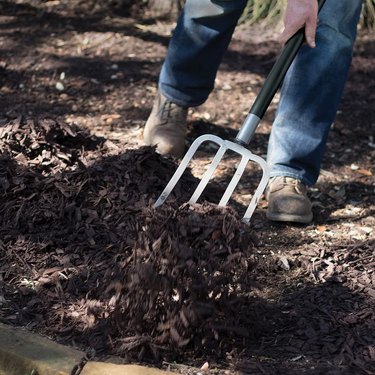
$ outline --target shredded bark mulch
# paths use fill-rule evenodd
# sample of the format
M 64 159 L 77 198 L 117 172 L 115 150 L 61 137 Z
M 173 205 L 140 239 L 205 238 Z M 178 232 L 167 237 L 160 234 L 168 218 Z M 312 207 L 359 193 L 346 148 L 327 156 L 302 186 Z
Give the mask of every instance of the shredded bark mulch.
M 330 134 L 321 176 L 311 193 L 315 221 L 306 227 L 268 222 L 265 217 L 266 201 L 261 201 L 248 227 L 240 219 L 249 197 L 249 189 L 258 184 L 259 170 L 249 169 L 232 198 L 236 209 L 215 206 L 236 166 L 231 156 L 221 162 L 219 172 L 197 205 L 185 205 L 198 180 L 196 176 L 207 168 L 213 149 L 203 148 L 175 189 L 168 203 L 154 210 L 153 204 L 178 166 L 176 160 L 158 155 L 153 149 L 142 145 L 142 129 L 154 99 L 157 78 L 173 24 L 142 13 L 144 8 L 135 8 L 97 1 L 6 1 L 1 2 L 0 62 L 0 322 L 23 327 L 85 351 L 90 358 L 154 365 L 186 375 L 199 373 L 226 374 L 375 374 L 375 264 L 374 135 L 375 113 L 373 108 L 375 71 L 373 61 L 375 42 L 373 34 L 361 30 L 342 106 Z M 237 31 L 217 77 L 216 87 L 206 105 L 189 111 L 188 142 L 204 132 L 232 139 L 280 48 L 274 36 L 250 26 L 240 26 Z M 252 152 L 264 156 L 275 107 L 274 102 L 251 143 Z
M 174 160 L 159 156 L 150 147 L 117 154 L 106 141 L 65 123 L 48 118 L 17 118 L 4 123 L 0 137 L 1 158 L 0 171 L 2 189 L 0 243 L 2 254 L 2 307 L 1 320 L 11 324 L 24 325 L 64 342 L 95 350 L 95 354 L 114 354 L 124 356 L 127 360 L 172 361 L 192 353 L 221 361 L 234 350 L 237 354 L 251 346 L 255 354 L 270 350 L 296 362 L 305 356 L 329 361 L 341 368 L 366 370 L 375 361 L 374 342 L 374 241 L 330 249 L 296 250 L 287 256 L 266 259 L 256 252 L 257 236 L 230 208 L 220 209 L 209 203 L 192 207 L 174 202 L 155 210 L 152 202 L 175 166 Z M 280 269 L 298 268 L 298 279 L 310 274 L 319 286 L 309 283 L 295 288 L 292 293 L 276 301 L 261 299 L 257 291 L 265 278 L 280 278 Z M 196 180 L 188 174 L 184 175 L 178 191 L 182 198 Z
M 23 261 L 16 266 L 12 266 L 4 276 L 5 281 L 17 274 L 24 274 L 17 290 L 9 290 L 6 295 L 20 292 L 20 301 L 13 298 L 17 314 L 4 319 L 19 322 L 32 320 L 31 327 L 42 329 L 47 334 L 54 333 L 91 346 L 99 351 L 108 349 L 121 353 L 149 347 L 157 353 L 159 347 L 167 350 L 184 348 L 192 342 L 199 342 L 206 347 L 219 338 L 219 332 L 236 332 L 247 337 L 247 329 L 237 321 L 241 318 L 233 313 L 239 309 L 236 294 L 250 291 L 252 236 L 232 211 L 219 209 L 210 204 L 179 208 L 168 206 L 155 210 L 150 206 L 150 202 L 175 166 L 171 160 L 158 156 L 150 147 L 116 156 L 105 157 L 90 164 L 88 154 L 99 154 L 106 143 L 64 123 L 46 119 L 33 120 L 16 118 L 3 127 L 1 137 L 1 183 L 4 196 L 0 210 L 2 214 L 1 245 L 5 252 L 2 261 L 10 265 L 17 260 Z M 181 186 L 187 186 L 196 179 L 184 176 Z

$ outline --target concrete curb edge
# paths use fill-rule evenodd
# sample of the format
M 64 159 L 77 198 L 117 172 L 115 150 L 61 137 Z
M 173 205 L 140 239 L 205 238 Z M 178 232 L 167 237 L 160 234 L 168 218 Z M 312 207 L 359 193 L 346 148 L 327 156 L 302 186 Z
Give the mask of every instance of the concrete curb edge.
M 62 345 L 39 335 L 30 332 L 25 329 L 14 327 L 0 323 L 0 375 L 75 375 L 78 373 L 82 375 L 167 375 L 173 373 L 147 367 L 136 365 L 125 365 L 102 362 L 86 361 L 84 352 Z M 81 371 L 75 371 L 81 367 Z

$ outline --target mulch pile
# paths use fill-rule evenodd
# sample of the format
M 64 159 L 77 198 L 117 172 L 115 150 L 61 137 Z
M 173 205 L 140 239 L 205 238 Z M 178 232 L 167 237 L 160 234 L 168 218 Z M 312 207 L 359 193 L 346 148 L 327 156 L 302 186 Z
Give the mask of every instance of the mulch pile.
M 175 162 L 157 155 L 152 148 L 113 153 L 114 145 L 60 121 L 48 118 L 30 119 L 19 117 L 3 125 L 0 136 L 0 184 L 2 197 L 0 208 L 1 216 L 0 243 L 1 251 L 3 295 L 13 302 L 2 310 L 2 320 L 18 324 L 27 323 L 30 328 L 55 336 L 64 341 L 92 347 L 98 352 L 128 353 L 135 352 L 140 359 L 146 353 L 158 358 L 160 352 L 178 352 L 188 346 L 216 350 L 221 340 L 229 340 L 231 335 L 243 337 L 248 336 L 248 323 L 235 313 L 241 309 L 235 296 L 249 291 L 251 283 L 251 264 L 252 235 L 230 209 L 222 210 L 208 203 L 194 206 L 165 205 L 156 210 L 152 208 L 152 203 L 175 169 Z M 177 188 L 177 194 L 186 199 L 187 188 L 197 181 L 187 173 Z
M 155 211 L 151 206 L 175 169 L 175 161 L 156 154 L 152 148 L 122 150 L 112 143 L 57 119 L 20 117 L 2 119 L 0 131 L 0 305 L 0 320 L 9 324 L 22 325 L 66 343 L 94 349 L 97 354 L 119 354 L 131 360 L 157 361 L 184 358 L 207 358 L 219 362 L 231 358 L 230 363 L 253 373 L 299 373 L 299 363 L 306 358 L 315 361 L 312 372 L 329 369 L 331 374 L 371 374 L 375 367 L 375 305 L 374 240 L 348 246 L 324 248 L 302 247 L 282 257 L 275 248 L 269 255 L 256 250 L 256 234 L 241 222 L 232 209 L 220 209 L 208 202 L 191 207 L 182 204 L 196 179 L 187 172 L 176 189 L 175 198 Z M 286 292 L 273 299 L 262 298 L 262 289 L 276 287 Z M 240 353 L 251 352 L 242 363 Z

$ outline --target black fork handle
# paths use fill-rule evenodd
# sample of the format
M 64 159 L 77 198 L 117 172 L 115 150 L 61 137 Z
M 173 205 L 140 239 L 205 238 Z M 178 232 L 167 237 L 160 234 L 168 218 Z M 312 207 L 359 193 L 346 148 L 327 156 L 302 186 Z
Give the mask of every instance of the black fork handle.
M 289 39 L 286 43 L 273 67 L 265 81 L 263 86 L 252 106 L 249 112 L 260 118 L 262 118 L 274 97 L 282 82 L 288 70 L 305 39 L 305 33 L 304 28 L 301 29 Z M 318 0 L 319 12 L 326 0 Z

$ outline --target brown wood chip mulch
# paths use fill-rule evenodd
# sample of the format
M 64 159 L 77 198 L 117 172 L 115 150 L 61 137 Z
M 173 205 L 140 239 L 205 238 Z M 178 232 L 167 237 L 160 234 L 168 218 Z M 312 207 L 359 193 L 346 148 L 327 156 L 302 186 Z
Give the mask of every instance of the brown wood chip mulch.
M 97 354 L 119 354 L 129 359 L 159 361 L 194 356 L 223 362 L 230 353 L 239 357 L 237 367 L 260 369 L 266 373 L 282 373 L 282 365 L 272 361 L 273 356 L 282 356 L 298 374 L 298 362 L 303 358 L 310 358 L 337 373 L 374 373 L 375 367 L 375 271 L 374 241 L 327 249 L 299 251 L 291 268 L 299 271 L 294 277 L 294 289 L 289 285 L 278 299 L 260 298 L 264 281 L 286 283 L 277 260 L 258 254 L 256 234 L 241 222 L 232 209 L 220 209 L 207 202 L 193 207 L 172 203 L 155 210 L 152 203 L 165 185 L 176 167 L 173 160 L 159 156 L 150 148 L 121 151 L 109 142 L 55 119 L 19 117 L 5 120 L 0 129 L 0 320 L 9 324 L 25 325 L 30 329 L 54 337 L 61 342 L 94 349 Z M 196 181 L 192 175 L 185 174 L 176 191 L 182 202 L 189 189 Z M 259 364 L 241 362 L 241 352 L 250 351 L 256 356 L 270 359 Z

